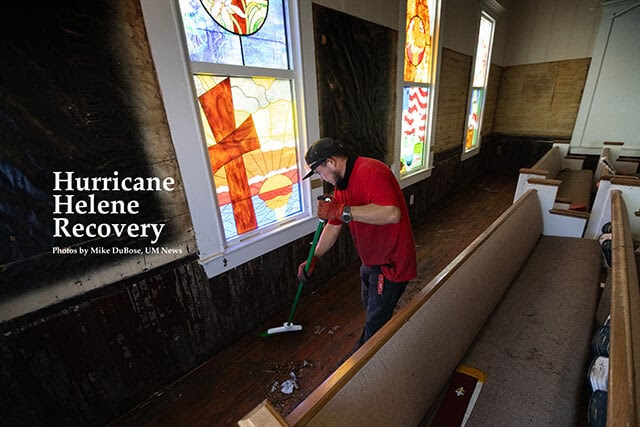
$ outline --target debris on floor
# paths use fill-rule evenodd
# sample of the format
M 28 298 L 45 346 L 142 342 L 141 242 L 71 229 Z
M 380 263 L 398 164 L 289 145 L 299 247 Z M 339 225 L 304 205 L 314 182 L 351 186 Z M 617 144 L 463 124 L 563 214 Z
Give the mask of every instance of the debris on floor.
M 327 327 L 325 326 L 316 325 L 314 331 L 314 335 L 318 335 L 322 334 L 326 329 L 327 331 Z M 340 325 L 336 325 L 328 329 L 327 333 L 331 335 L 335 334 L 340 328 Z
M 283 382 L 280 389 L 282 393 L 286 394 L 290 394 L 293 393 L 294 389 L 298 389 L 299 388 L 296 381 L 297 378 L 295 373 L 290 371 L 290 375 L 292 378 Z
M 304 386 L 304 380 L 305 372 L 316 367 L 314 361 L 304 360 L 303 361 L 275 362 L 267 372 L 273 373 L 273 377 L 268 386 L 266 396 L 270 403 L 281 413 L 285 413 L 293 408 L 295 402 L 300 400 L 293 397 L 301 393 L 308 393 L 312 390 L 306 390 Z

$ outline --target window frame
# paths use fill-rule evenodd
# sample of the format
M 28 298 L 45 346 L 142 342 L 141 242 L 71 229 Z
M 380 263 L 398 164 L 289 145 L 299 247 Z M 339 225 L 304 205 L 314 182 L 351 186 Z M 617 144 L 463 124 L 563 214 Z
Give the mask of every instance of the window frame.
M 432 44 L 436 46 L 432 51 L 431 84 L 404 81 L 404 61 L 406 41 L 406 22 L 407 0 L 401 2 L 399 21 L 398 53 L 397 101 L 396 107 L 398 112 L 396 116 L 396 142 L 394 146 L 394 161 L 392 168 L 399 181 L 401 188 L 405 188 L 430 177 L 433 169 L 433 145 L 436 133 L 435 128 L 439 87 L 442 44 L 441 42 L 442 30 L 441 26 L 444 7 L 442 0 L 435 0 L 437 13 L 434 19 L 434 26 Z M 424 164 L 421 168 L 403 175 L 400 172 L 400 165 L 402 140 L 403 92 L 405 86 L 416 86 L 429 88 L 429 103 L 426 124 L 427 128 Z
M 477 22 L 477 27 L 474 48 L 474 55 L 470 74 L 468 95 L 465 113 L 465 125 L 463 129 L 461 161 L 463 161 L 479 154 L 481 145 L 482 133 L 482 127 L 486 102 L 486 97 L 493 51 L 493 46 L 495 38 L 495 32 L 497 21 L 496 17 L 488 10 L 480 6 Z M 478 57 L 481 23 L 483 18 L 489 20 L 492 25 L 489 50 L 487 60 L 487 66 L 482 87 L 473 86 L 474 75 Z M 483 93 L 478 120 L 477 135 L 477 142 L 476 146 L 468 150 L 466 148 L 466 141 L 467 131 L 469 124 L 469 116 L 473 95 L 474 89 L 482 89 Z
M 304 176 L 304 155 L 309 141 L 317 137 L 317 119 L 310 121 L 304 107 L 307 99 L 315 88 L 315 76 L 303 75 L 302 41 L 300 34 L 301 9 L 305 9 L 304 13 L 310 13 L 310 5 L 299 5 L 295 0 L 283 0 L 288 21 L 287 31 L 288 49 L 290 57 L 290 70 L 279 70 L 196 62 L 191 63 L 182 28 L 182 23 L 178 0 L 165 1 L 141 0 L 145 24 L 171 134 L 197 243 L 200 262 L 209 278 L 229 270 L 312 232 L 317 221 L 314 215 L 313 196 L 309 180 L 300 182 L 302 212 L 286 220 L 249 233 L 246 237 L 235 238 L 231 245 L 226 242 L 208 155 L 193 78 L 196 73 L 216 74 L 235 77 L 262 76 L 291 79 L 292 85 L 297 143 L 297 159 L 300 177 Z M 310 78 L 313 84 L 307 87 L 302 83 Z M 317 107 L 316 97 L 309 102 Z

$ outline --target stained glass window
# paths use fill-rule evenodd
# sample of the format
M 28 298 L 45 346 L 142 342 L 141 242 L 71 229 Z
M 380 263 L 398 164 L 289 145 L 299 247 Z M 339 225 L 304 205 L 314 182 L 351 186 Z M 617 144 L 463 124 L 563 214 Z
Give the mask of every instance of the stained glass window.
M 406 33 L 404 67 L 404 80 L 410 82 L 431 83 L 431 68 L 433 61 L 432 55 L 434 36 L 435 0 L 408 0 L 406 12 Z
M 289 62 L 287 44 L 285 10 L 282 0 L 241 1 L 221 0 L 180 0 L 180 7 L 185 35 L 191 61 L 281 69 L 289 69 Z
M 400 174 L 404 175 L 421 170 L 428 166 L 430 129 L 431 117 L 430 98 L 433 94 L 432 83 L 435 77 L 434 66 L 437 50 L 437 26 L 439 10 L 439 0 L 407 0 L 406 7 L 406 29 L 404 56 L 404 77 L 400 159 Z
M 469 106 L 469 110 L 467 126 L 467 132 L 465 138 L 465 150 L 469 150 L 477 146 L 478 140 L 478 134 L 480 122 L 481 109 L 484 90 L 483 89 L 473 88 L 471 96 L 471 102 Z
M 464 145 L 465 153 L 478 147 L 482 120 L 482 114 L 484 106 L 484 98 L 489 72 L 489 63 L 493 38 L 493 34 L 495 22 L 490 16 L 483 12 L 481 16 L 478 35 L 478 42 L 475 56 L 469 104 L 468 117 L 465 136 L 464 137 Z
M 213 174 L 226 237 L 230 239 L 247 232 L 260 228 L 302 211 L 296 152 L 296 140 L 290 80 L 270 78 L 241 78 L 195 75 L 195 81 Z
M 425 87 L 417 87 L 403 87 L 403 94 L 402 123 L 402 145 L 401 150 L 402 156 L 401 160 L 403 167 L 402 172 L 408 172 L 422 168 L 424 164 L 424 147 L 426 144 L 426 135 L 429 89 Z
M 293 74 L 291 70 L 287 42 L 287 11 L 283 0 L 180 0 L 180 7 L 190 59 L 195 66 L 194 82 L 225 238 L 227 242 L 287 219 L 303 211 L 297 150 L 298 143 L 295 123 Z M 218 73 L 220 63 L 225 65 L 224 73 Z M 259 69 L 260 76 L 250 75 Z M 246 71 L 244 66 L 252 66 L 251 71 Z M 229 65 L 235 70 L 229 75 Z

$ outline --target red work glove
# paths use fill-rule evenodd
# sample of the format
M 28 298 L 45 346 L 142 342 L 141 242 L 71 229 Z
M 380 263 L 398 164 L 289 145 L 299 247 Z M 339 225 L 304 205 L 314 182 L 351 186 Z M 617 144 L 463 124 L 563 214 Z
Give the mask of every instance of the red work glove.
M 319 203 L 318 206 L 318 212 L 317 216 L 321 219 L 326 220 L 337 219 L 341 219 L 344 207 L 344 204 L 339 202 L 332 196 L 327 195 L 318 196 Z
M 314 255 L 311 260 L 311 262 L 309 266 L 308 271 L 305 271 L 305 266 L 306 268 L 307 261 L 305 261 L 299 265 L 298 272 L 298 279 L 306 282 L 313 273 L 315 269 L 316 263 L 318 262 L 319 258 L 319 257 Z

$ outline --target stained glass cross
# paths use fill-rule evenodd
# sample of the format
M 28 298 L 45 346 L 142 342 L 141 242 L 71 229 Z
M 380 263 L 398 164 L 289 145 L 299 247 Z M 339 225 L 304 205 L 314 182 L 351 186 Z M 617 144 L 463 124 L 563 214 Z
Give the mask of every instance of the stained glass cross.
M 251 115 L 240 126 L 236 127 L 230 81 L 231 79 L 227 78 L 200 96 L 199 100 L 217 143 L 208 148 L 212 170 L 215 174 L 221 167 L 225 168 L 234 216 L 238 233 L 241 234 L 257 228 L 257 221 L 252 200 L 247 174 L 242 155 L 261 147 Z

